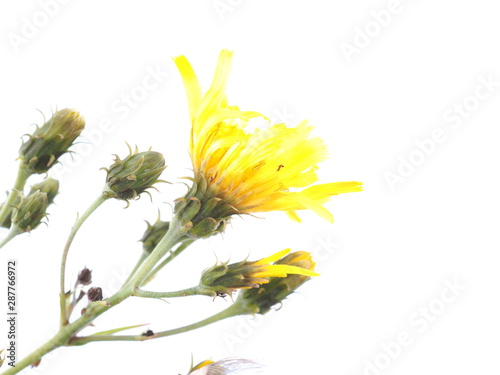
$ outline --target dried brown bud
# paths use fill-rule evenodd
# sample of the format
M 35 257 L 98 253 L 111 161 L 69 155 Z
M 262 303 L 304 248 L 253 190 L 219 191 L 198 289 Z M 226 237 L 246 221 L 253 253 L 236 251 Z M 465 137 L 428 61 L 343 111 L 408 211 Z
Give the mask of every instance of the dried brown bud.
M 78 275 L 77 284 L 86 285 L 88 285 L 92 283 L 92 271 L 85 267 L 84 269 L 80 271 Z
M 91 287 L 87 292 L 87 294 L 89 302 L 101 301 L 103 299 L 102 290 L 100 287 Z

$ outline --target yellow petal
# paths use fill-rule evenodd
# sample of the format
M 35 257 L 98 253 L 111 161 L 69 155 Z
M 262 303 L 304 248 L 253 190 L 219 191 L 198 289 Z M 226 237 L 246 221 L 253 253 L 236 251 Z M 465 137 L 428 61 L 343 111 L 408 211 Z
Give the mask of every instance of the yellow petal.
M 199 118 L 199 122 L 204 126 L 207 116 L 213 108 L 220 108 L 222 104 L 226 104 L 226 96 L 225 92 L 228 79 L 230 72 L 231 66 L 232 52 L 223 49 L 220 54 L 215 73 L 210 87 L 204 97 L 198 112 Z
M 280 259 L 290 252 L 292 250 L 288 248 L 280 251 L 270 256 L 259 260 L 255 262 L 252 262 L 256 265 L 269 264 L 276 261 Z
M 305 207 L 309 209 L 318 215 L 331 223 L 334 222 L 332 214 L 316 200 L 310 198 L 306 196 L 301 192 L 294 195 L 294 198 Z
M 301 218 L 300 218 L 296 212 L 296 211 L 289 210 L 285 212 L 292 220 L 297 222 L 300 223 L 302 222 Z
M 261 277 L 286 277 L 287 275 L 294 274 L 308 276 L 319 276 L 319 274 L 313 271 L 304 268 L 288 265 L 270 265 L 266 270 L 252 274 L 252 277 L 260 278 Z
M 192 120 L 200 105 L 202 95 L 199 83 L 197 78 L 191 65 L 185 56 L 180 56 L 173 59 L 181 75 L 185 88 L 187 96 L 190 116 L 191 120 Z

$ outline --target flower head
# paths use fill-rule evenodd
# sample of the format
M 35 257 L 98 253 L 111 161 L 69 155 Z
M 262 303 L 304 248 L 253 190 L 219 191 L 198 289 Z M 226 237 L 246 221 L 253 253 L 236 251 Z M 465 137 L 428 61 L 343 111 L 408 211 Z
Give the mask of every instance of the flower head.
M 25 166 L 29 169 L 31 173 L 45 173 L 55 164 L 60 156 L 67 152 L 69 148 L 84 129 L 85 125 L 85 120 L 76 110 L 70 109 L 64 109 L 55 112 L 53 116 L 46 122 L 41 127 L 37 127 L 33 134 L 29 135 L 27 140 L 21 146 L 19 152 L 21 158 Z
M 122 160 L 116 155 L 114 162 L 108 169 L 103 167 L 107 172 L 106 183 L 107 189 L 111 196 L 118 199 L 125 200 L 134 199 L 158 182 L 158 179 L 165 168 L 165 160 L 162 154 L 153 151 L 139 152 L 137 147 L 133 153 L 129 146 L 130 154 Z
M 228 265 L 224 263 L 217 265 L 208 269 L 203 272 L 200 283 L 200 287 L 213 290 L 213 295 L 229 294 L 238 289 L 245 289 L 258 288 L 263 284 L 267 284 L 274 278 L 284 278 L 290 275 L 300 275 L 309 277 L 319 275 L 310 269 L 284 263 L 278 263 L 281 258 L 290 252 L 289 248 L 276 253 L 271 256 L 255 261 L 244 261 Z
M 58 181 L 48 177 L 41 182 L 32 186 L 28 195 L 28 197 L 34 194 L 38 191 L 42 193 L 46 193 L 47 201 L 47 205 L 52 204 L 55 197 L 58 193 L 59 185 Z M 4 220 L 0 222 L 0 226 L 6 228 L 10 228 L 12 219 L 12 214 L 15 209 L 20 206 L 21 201 L 26 198 L 21 194 L 17 194 L 14 199 L 11 205 L 12 207 L 9 212 L 5 215 Z M 0 209 L 2 206 L 0 204 Z M 30 229 L 34 229 L 33 227 Z
M 30 194 L 31 194 L 38 190 L 47 194 L 48 204 L 52 204 L 59 191 L 59 182 L 53 178 L 47 177 L 41 182 L 32 186 L 30 190 Z
M 143 243 L 143 249 L 145 253 L 150 254 L 154 249 L 167 232 L 169 228 L 170 223 L 162 221 L 158 218 L 156 222 L 152 225 L 147 222 L 147 228 L 142 237 L 140 241 Z
M 315 264 L 310 253 L 303 251 L 296 251 L 278 260 L 273 264 L 298 268 L 307 270 L 311 273 L 300 273 L 293 274 L 289 271 L 289 275 L 283 278 L 272 278 L 269 283 L 261 285 L 259 289 L 248 289 L 241 291 L 235 303 L 239 303 L 245 306 L 245 309 L 250 313 L 254 313 L 265 314 L 275 305 L 280 303 L 289 295 L 307 281 L 314 275 Z
M 39 226 L 43 218 L 47 216 L 46 211 L 49 203 L 48 202 L 47 193 L 38 190 L 31 193 L 26 197 L 22 196 L 22 193 L 19 193 L 21 198 L 18 206 L 14 208 L 12 215 L 12 225 L 16 227 L 21 232 L 29 232 Z
M 361 182 L 343 182 L 314 185 L 318 178 L 316 172 L 317 164 L 327 158 L 325 143 L 318 137 L 310 137 L 312 128 L 305 120 L 295 127 L 289 127 L 284 124 L 272 125 L 265 129 L 250 131 L 246 129 L 249 119 L 265 116 L 257 112 L 239 110 L 237 106 L 229 106 L 225 92 L 230 69 L 232 53 L 226 50 L 222 50 L 213 80 L 208 92 L 202 94 L 197 78 L 188 60 L 184 56 L 176 57 L 175 62 L 181 74 L 187 93 L 191 123 L 190 153 L 194 170 L 193 186 L 185 198 L 197 197 L 201 204 L 200 210 L 192 219 L 193 226 L 207 218 L 211 219 L 211 225 L 216 231 L 231 215 L 275 211 L 286 211 L 295 221 L 299 221 L 296 210 L 310 209 L 328 221 L 333 221 L 332 214 L 323 206 L 333 194 L 361 191 Z

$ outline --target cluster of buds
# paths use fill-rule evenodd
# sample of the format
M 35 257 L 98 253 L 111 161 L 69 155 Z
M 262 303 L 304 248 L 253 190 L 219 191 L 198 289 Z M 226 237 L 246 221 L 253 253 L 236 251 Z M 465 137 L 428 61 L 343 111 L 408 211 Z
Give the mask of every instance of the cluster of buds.
M 100 287 L 92 287 L 85 291 L 83 287 L 88 286 L 92 283 L 92 271 L 85 266 L 78 274 L 73 290 L 67 293 L 68 297 L 72 295 L 71 303 L 68 298 L 68 304 L 66 310 L 68 320 L 74 309 L 79 302 L 86 296 L 87 296 L 89 302 L 101 301 L 103 299 L 102 290 Z M 82 311 L 82 315 L 86 310 L 85 307 Z
M 127 200 L 134 199 L 144 192 L 149 193 L 145 190 L 152 187 L 154 183 L 162 182 L 158 179 L 165 168 L 165 160 L 162 154 L 150 150 L 145 152 L 138 152 L 137 147 L 133 153 L 129 146 L 130 154 L 122 160 L 116 155 L 114 162 L 109 168 L 101 168 L 107 171 L 106 184 L 106 190 L 111 197 L 123 200 Z
M 47 206 L 53 203 L 54 199 L 58 192 L 59 188 L 59 184 L 57 180 L 56 180 L 49 177 L 41 182 L 32 186 L 28 195 L 25 201 L 32 196 L 37 192 L 44 193 L 46 194 L 47 202 Z M 18 194 L 14 200 L 12 204 L 12 208 L 0 223 L 0 226 L 6 228 L 10 228 L 11 224 L 13 211 L 20 209 L 24 198 L 22 194 Z M 31 229 L 35 228 L 31 224 Z M 42 194 L 42 200 L 44 199 Z
M 62 155 L 67 152 L 70 147 L 83 130 L 85 126 L 85 120 L 76 110 L 70 109 L 64 109 L 55 112 L 53 116 L 46 122 L 41 127 L 37 127 L 33 134 L 27 134 L 28 139 L 21 146 L 19 152 L 20 157 L 25 167 L 29 172 L 38 174 L 47 172 Z
M 275 291 L 277 286 L 285 285 L 289 286 L 290 293 L 301 285 L 292 285 L 294 281 L 300 279 L 304 282 L 312 276 L 319 275 L 313 271 L 315 265 L 311 258 L 310 254 L 305 252 L 297 252 L 287 255 L 291 250 L 285 249 L 269 257 L 255 261 L 244 261 L 232 264 L 223 263 L 212 267 L 204 271 L 201 278 L 199 287 L 206 294 L 210 294 L 215 297 L 230 294 L 236 290 L 243 289 L 243 292 L 253 290 L 271 290 Z M 285 298 L 287 296 L 279 292 L 281 299 L 272 303 L 271 306 Z M 259 312 L 265 310 L 259 308 Z M 256 311 L 253 307 L 251 311 Z M 252 305 L 255 302 L 250 301 Z

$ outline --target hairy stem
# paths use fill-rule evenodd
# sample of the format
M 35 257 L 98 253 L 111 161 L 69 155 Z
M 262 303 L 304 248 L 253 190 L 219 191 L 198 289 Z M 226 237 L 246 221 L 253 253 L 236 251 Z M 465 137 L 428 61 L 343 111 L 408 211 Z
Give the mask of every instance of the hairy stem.
M 154 333 L 152 336 L 140 335 L 95 335 L 83 337 L 73 337 L 67 345 L 82 345 L 90 342 L 103 341 L 141 341 L 170 336 L 186 332 L 203 327 L 222 320 L 228 318 L 240 315 L 248 314 L 247 310 L 243 308 L 240 304 L 235 303 L 224 310 L 210 317 L 195 323 L 182 327 L 170 330 L 162 331 Z
M 79 217 L 71 229 L 70 233 L 65 245 L 63 252 L 60 269 L 60 322 L 61 326 L 68 325 L 69 319 L 67 305 L 68 295 L 65 289 L 66 265 L 69 250 L 74 238 L 81 226 L 92 213 L 106 200 L 110 197 L 106 192 L 103 192 L 85 212 L 84 214 Z
M 143 251 L 136 264 L 133 269 L 124 283 L 124 285 L 127 284 L 137 271 L 140 267 L 144 261 L 149 255 L 149 253 L 145 251 Z
M 133 295 L 138 297 L 149 298 L 169 298 L 182 297 L 196 295 L 200 295 L 215 296 L 215 292 L 210 289 L 206 288 L 202 288 L 198 286 L 189 288 L 183 290 L 170 292 L 159 292 L 147 291 L 136 288 Z
M 22 231 L 18 228 L 16 226 L 12 226 L 7 236 L 0 241 L 0 249 L 4 246 L 11 240 L 18 235 L 22 233 Z
M 166 253 L 179 243 L 180 238 L 184 235 L 185 229 L 176 219 L 175 215 L 170 224 L 169 230 L 166 234 L 160 241 L 155 248 L 142 264 L 134 275 L 129 280 L 125 286 L 130 285 L 134 288 L 143 284 L 143 282 L 156 264 L 161 260 Z
M 88 304 L 82 316 L 70 323 L 67 316 L 66 303 L 68 297 L 64 289 L 64 272 L 68 249 L 77 231 L 85 220 L 108 196 L 104 193 L 77 221 L 73 227 L 64 251 L 61 269 L 61 311 L 63 315 L 59 332 L 52 338 L 6 371 L 1 375 L 11 375 L 16 374 L 40 359 L 46 354 L 55 349 L 62 346 L 82 344 L 92 341 L 102 341 L 95 337 L 108 337 L 109 335 L 88 336 L 93 338 L 84 342 L 75 335 L 85 328 L 102 314 L 134 294 L 136 286 L 140 284 L 160 259 L 178 243 L 180 238 L 184 235 L 186 229 L 181 226 L 174 218 L 170 229 L 153 251 L 142 264 L 134 276 L 120 290 L 105 301 L 99 301 Z M 222 313 L 193 325 L 178 329 L 161 333 L 164 336 L 179 333 L 203 326 L 226 317 L 233 316 L 236 312 L 231 313 L 234 308 L 226 312 L 226 316 Z
M 173 251 L 159 264 L 150 272 L 141 284 L 141 286 L 148 284 L 149 282 L 153 280 L 157 273 L 162 269 L 170 262 L 174 259 L 183 251 L 196 240 L 194 239 L 189 239 L 183 241 L 178 248 Z

